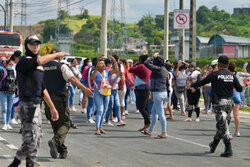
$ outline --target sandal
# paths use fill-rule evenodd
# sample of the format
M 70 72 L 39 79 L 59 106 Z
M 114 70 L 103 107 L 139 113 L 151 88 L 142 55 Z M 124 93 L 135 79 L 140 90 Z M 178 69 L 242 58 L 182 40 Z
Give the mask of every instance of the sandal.
M 100 131 L 96 131 L 95 134 L 96 135 L 101 135 L 101 132 Z
M 153 133 L 147 130 L 143 130 L 145 131 L 141 131 L 142 134 L 151 136 L 152 134 Z
M 157 135 L 159 136 L 155 136 L 154 139 L 165 139 L 169 136 L 165 136 Z
M 173 120 L 175 118 L 171 117 L 167 117 L 166 119 Z
M 75 124 L 74 124 L 70 126 L 74 129 L 78 129 L 78 126 Z
M 104 134 L 108 133 L 102 129 L 101 128 L 100 133 Z
M 145 130 L 145 127 L 142 128 L 137 131 L 139 131 L 141 132 Z

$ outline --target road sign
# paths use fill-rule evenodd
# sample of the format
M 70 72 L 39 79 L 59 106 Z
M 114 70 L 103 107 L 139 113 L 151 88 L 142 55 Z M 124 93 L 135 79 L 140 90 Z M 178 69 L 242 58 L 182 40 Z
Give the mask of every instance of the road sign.
M 183 9 L 181 10 L 177 9 L 175 10 L 174 11 L 174 29 L 189 29 L 190 15 L 189 10 L 187 9 Z
M 46 55 L 50 53 L 52 49 L 53 48 L 49 45 L 47 44 L 43 47 L 42 52 L 45 56 Z

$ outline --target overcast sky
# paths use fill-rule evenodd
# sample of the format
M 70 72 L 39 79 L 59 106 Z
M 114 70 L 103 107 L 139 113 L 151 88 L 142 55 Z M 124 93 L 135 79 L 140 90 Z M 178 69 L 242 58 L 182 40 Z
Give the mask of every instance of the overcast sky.
M 137 22 L 141 17 L 149 12 L 154 15 L 159 14 L 164 14 L 164 0 L 124 0 L 125 2 L 126 22 Z M 45 1 L 37 0 L 27 0 L 27 24 L 34 24 L 41 20 L 45 20 L 51 18 L 56 18 L 57 0 L 43 0 Z M 219 9 L 223 9 L 229 13 L 233 13 L 233 8 L 243 7 L 250 7 L 250 0 L 197 0 L 197 10 L 200 6 L 205 5 L 209 8 L 211 8 L 216 5 L 217 5 Z M 83 2 L 75 4 L 70 7 L 71 14 L 80 14 L 80 8 L 84 7 L 89 10 L 90 15 L 101 15 L 101 0 L 84 0 Z M 15 4 L 14 8 L 15 14 L 14 20 L 14 24 L 20 24 L 21 20 L 20 18 L 21 0 L 14 0 Z M 169 0 L 170 12 L 179 7 L 179 0 Z M 190 5 L 189 6 L 190 0 L 184 0 L 185 9 L 189 9 Z M 0 8 L 0 24 L 3 24 L 3 13 Z M 80 0 L 70 0 L 69 3 L 72 4 Z M 108 0 L 109 4 L 109 15 L 110 13 L 110 9 L 112 0 Z M 0 4 L 4 5 L 5 0 L 0 0 Z M 117 2 L 120 0 L 116 0 Z

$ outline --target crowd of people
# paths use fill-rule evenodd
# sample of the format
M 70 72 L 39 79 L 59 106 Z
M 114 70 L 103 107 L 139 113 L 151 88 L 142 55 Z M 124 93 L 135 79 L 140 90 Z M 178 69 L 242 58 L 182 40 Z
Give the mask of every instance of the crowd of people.
M 119 55 L 114 55 L 107 58 L 103 56 L 98 57 L 92 59 L 88 58 L 84 60 L 83 66 L 79 70 L 77 59 L 73 59 L 69 66 L 60 64 L 60 57 L 65 54 L 54 48 L 51 53 L 52 57 L 39 60 L 37 52 L 35 55 L 32 49 L 33 43 L 40 45 L 40 41 L 35 37 L 30 37 L 26 42 L 25 46 L 28 51 L 22 63 L 18 63 L 22 58 L 21 51 L 16 51 L 7 61 L 4 57 L 0 59 L 0 96 L 1 102 L 3 130 L 9 130 L 14 129 L 10 126 L 22 122 L 22 128 L 25 128 L 23 124 L 25 120 L 19 112 L 19 121 L 15 121 L 15 111 L 24 110 L 25 106 L 19 104 L 18 96 L 20 95 L 20 100 L 25 102 L 29 94 L 29 90 L 21 91 L 22 87 L 24 74 L 31 69 L 40 68 L 39 64 L 44 66 L 44 80 L 37 78 L 44 84 L 41 86 L 47 89 L 44 93 L 45 109 L 46 116 L 50 122 L 55 136 L 49 142 L 51 157 L 56 158 L 58 153 L 60 153 L 60 158 L 66 158 L 67 152 L 67 148 L 64 143 L 69 127 L 78 128 L 71 117 L 69 115 L 68 111 L 76 111 L 75 105 L 79 104 L 82 108 L 81 112 L 86 114 L 87 122 L 96 125 L 95 135 L 102 135 L 107 133 L 102 126 L 114 126 L 114 122 L 117 126 L 126 126 L 125 120 L 128 113 L 128 107 L 129 103 L 136 103 L 136 112 L 140 112 L 144 121 L 143 127 L 138 130 L 143 134 L 151 136 L 159 116 L 161 127 L 161 134 L 154 137 L 157 139 L 167 138 L 167 119 L 171 120 L 174 119 L 174 113 L 179 111 L 184 118 L 184 122 L 191 122 L 193 110 L 196 114 L 195 122 L 200 122 L 200 110 L 201 95 L 203 95 L 204 103 L 204 114 L 215 114 L 213 98 L 215 93 L 210 82 L 208 82 L 202 86 L 194 87 L 195 83 L 205 80 L 210 77 L 212 73 L 220 70 L 218 66 L 218 60 L 213 61 L 202 70 L 191 63 L 180 61 L 173 63 L 163 58 L 156 52 L 153 56 L 145 55 L 141 55 L 135 64 L 132 60 L 120 59 Z M 228 70 L 236 76 L 244 90 L 239 92 L 234 88 L 232 98 L 234 102 L 233 113 L 235 120 L 235 136 L 240 136 L 239 129 L 240 124 L 239 113 L 239 109 L 245 105 L 245 92 L 247 92 L 247 105 L 249 105 L 249 83 L 250 75 L 246 71 L 246 66 L 240 71 L 235 72 L 236 66 L 233 62 L 229 62 Z M 80 89 L 78 101 L 75 103 L 75 96 L 78 87 Z M 33 64 L 23 68 L 26 62 Z M 17 152 L 17 160 L 22 160 Z M 56 109 L 60 117 L 57 119 Z M 60 120 L 61 116 L 66 119 Z M 21 64 L 19 65 L 16 69 L 16 64 Z M 66 97 L 61 100 L 61 96 Z M 54 104 L 50 105 L 51 100 Z M 47 91 L 50 97 L 47 97 Z M 33 80 L 29 83 L 33 84 Z

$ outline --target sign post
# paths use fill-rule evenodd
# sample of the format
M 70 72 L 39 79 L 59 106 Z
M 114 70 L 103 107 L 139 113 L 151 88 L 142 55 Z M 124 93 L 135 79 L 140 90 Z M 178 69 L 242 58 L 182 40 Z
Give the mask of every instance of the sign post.
M 52 52 L 52 47 L 49 45 L 47 44 L 43 47 L 42 52 L 44 55 L 50 54 L 51 50 Z
M 188 9 L 183 9 L 181 10 L 177 9 L 179 10 L 174 10 L 174 29 L 189 29 L 190 17 L 190 13 Z

